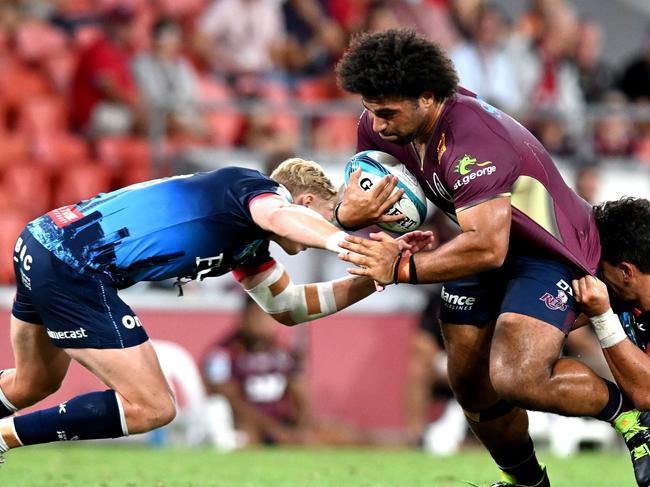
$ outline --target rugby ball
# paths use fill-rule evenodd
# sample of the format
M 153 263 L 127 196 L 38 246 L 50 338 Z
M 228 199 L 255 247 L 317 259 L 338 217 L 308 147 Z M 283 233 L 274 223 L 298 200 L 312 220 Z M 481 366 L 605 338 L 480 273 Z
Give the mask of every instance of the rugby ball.
M 379 151 L 370 150 L 357 153 L 347 163 L 345 169 L 345 185 L 349 184 L 350 175 L 360 167 L 362 171 L 359 184 L 364 191 L 368 191 L 382 178 L 386 175 L 393 175 L 398 177 L 398 182 L 395 191 L 399 188 L 405 189 L 403 195 L 385 214 L 401 214 L 405 216 L 401 221 L 376 224 L 383 229 L 397 233 L 405 233 L 416 229 L 424 222 L 427 212 L 427 206 L 425 193 L 412 173 L 396 158 L 390 154 Z

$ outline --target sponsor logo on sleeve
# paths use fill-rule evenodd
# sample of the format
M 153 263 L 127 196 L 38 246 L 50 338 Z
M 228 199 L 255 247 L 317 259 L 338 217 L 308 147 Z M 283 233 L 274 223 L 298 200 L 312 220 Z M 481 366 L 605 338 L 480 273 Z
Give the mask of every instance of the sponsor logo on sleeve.
M 59 228 L 63 228 L 69 224 L 84 217 L 83 213 L 76 209 L 74 205 L 67 205 L 69 206 L 64 206 L 46 213 L 54 222 Z
M 455 182 L 453 189 L 456 190 L 459 188 L 480 177 L 488 176 L 496 172 L 496 166 L 494 166 L 492 161 L 477 162 L 477 159 L 470 155 L 466 154 L 458 160 L 454 172 L 463 177 Z

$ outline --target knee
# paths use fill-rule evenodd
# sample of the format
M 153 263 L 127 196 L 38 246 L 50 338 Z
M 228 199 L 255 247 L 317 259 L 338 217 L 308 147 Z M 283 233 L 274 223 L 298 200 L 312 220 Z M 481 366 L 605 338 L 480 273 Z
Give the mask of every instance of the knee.
M 490 364 L 490 381 L 497 395 L 508 402 L 524 407 L 536 398 L 544 394 L 547 389 L 546 380 L 548 367 L 543 362 L 527 360 L 523 357 L 511 359 L 495 355 Z
M 520 374 L 516 373 L 510 368 L 497 365 L 490 365 L 490 381 L 497 395 L 503 399 L 510 402 L 516 402 L 521 396 L 523 386 Z
M 462 367 L 455 367 L 449 366 L 448 373 L 449 385 L 453 392 L 456 399 L 462 407 L 470 410 L 474 409 L 477 403 L 482 403 L 486 397 L 490 396 L 489 391 L 490 387 L 487 375 L 487 363 L 484 370 L 470 369 L 466 369 Z
M 176 417 L 176 406 L 171 396 L 166 398 L 155 403 L 137 404 L 130 404 L 128 413 L 126 412 L 128 426 L 130 434 L 143 433 L 167 425 Z

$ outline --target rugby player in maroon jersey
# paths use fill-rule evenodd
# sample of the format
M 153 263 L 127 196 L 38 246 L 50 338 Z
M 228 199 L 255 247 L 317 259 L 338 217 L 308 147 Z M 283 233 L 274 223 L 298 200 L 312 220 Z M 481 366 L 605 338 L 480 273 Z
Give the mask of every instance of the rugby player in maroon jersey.
M 371 277 L 381 284 L 443 282 L 441 319 L 448 352 L 449 382 L 473 429 L 502 471 L 502 480 L 494 485 L 550 486 L 545 467 L 538 462 L 528 431 L 527 408 L 572 416 L 588 416 L 614 423 L 630 406 L 616 385 L 598 376 L 580 361 L 559 357 L 562 345 L 579 311 L 570 283 L 574 278 L 596 273 L 600 252 L 599 238 L 591 208 L 567 186 L 542 144 L 518 122 L 460 86 L 451 62 L 437 45 L 407 30 L 389 30 L 356 38 L 338 66 L 339 83 L 347 91 L 360 94 L 365 108 L 358 126 L 358 150 L 380 150 L 394 155 L 417 177 L 428 198 L 459 225 L 463 233 L 435 250 L 412 256 L 401 256 L 395 240 L 381 232 L 369 240 L 352 236 L 342 246 L 356 254 L 341 254 L 342 259 L 357 265 L 349 273 Z M 337 219 L 344 227 L 355 228 L 370 223 L 358 209 L 363 194 L 355 192 L 337 206 Z M 650 457 L 631 455 L 639 483 L 646 486 L 650 481 L 644 477 Z

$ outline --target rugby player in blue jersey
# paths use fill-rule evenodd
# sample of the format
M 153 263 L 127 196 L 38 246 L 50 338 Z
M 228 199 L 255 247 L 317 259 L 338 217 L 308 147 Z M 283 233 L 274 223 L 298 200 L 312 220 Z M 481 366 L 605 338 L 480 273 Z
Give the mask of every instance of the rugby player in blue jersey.
M 600 235 L 602 251 L 600 269 L 603 282 L 596 277 L 588 276 L 572 281 L 575 297 L 599 338 L 604 355 L 619 386 L 639 411 L 632 411 L 617 417 L 617 429 L 623 432 L 626 441 L 634 456 L 640 459 L 650 457 L 648 442 L 650 438 L 650 430 L 644 426 L 650 423 L 650 331 L 650 200 L 638 198 L 624 198 L 620 200 L 607 202 L 595 207 L 594 212 Z M 644 487 L 650 486 L 650 464 L 638 462 L 646 468 L 640 474 L 645 481 L 638 484 Z M 613 296 L 611 305 L 608 293 L 608 287 Z M 638 421 L 638 415 L 645 419 Z
M 14 255 L 17 289 L 11 317 L 11 338 L 16 366 L 0 375 L 0 446 L 0 456 L 10 448 L 56 441 L 110 438 L 145 432 L 169 423 L 175 416 L 174 400 L 142 323 L 132 309 L 118 297 L 118 291 L 140 281 L 177 278 L 179 283 L 233 272 L 238 281 L 260 306 L 280 322 L 291 325 L 329 315 L 371 294 L 376 289 L 372 279 L 355 277 L 313 284 L 294 285 L 282 265 L 269 256 L 269 240 L 275 241 L 290 255 L 312 246 L 339 252 L 338 244 L 346 234 L 330 223 L 337 192 L 318 164 L 297 158 L 283 162 L 269 178 L 257 171 L 235 167 L 141 183 L 57 209 L 29 223 L 16 242 Z M 103 381 L 109 390 L 81 394 L 55 407 L 12 417 L 16 411 L 35 404 L 58 389 L 73 358 Z M 388 176 L 372 190 L 376 200 L 363 210 L 389 222 L 398 217 L 380 217 L 401 195 L 400 191 L 391 196 L 396 179 Z M 409 249 L 430 243 L 431 233 L 419 232 L 403 240 Z

